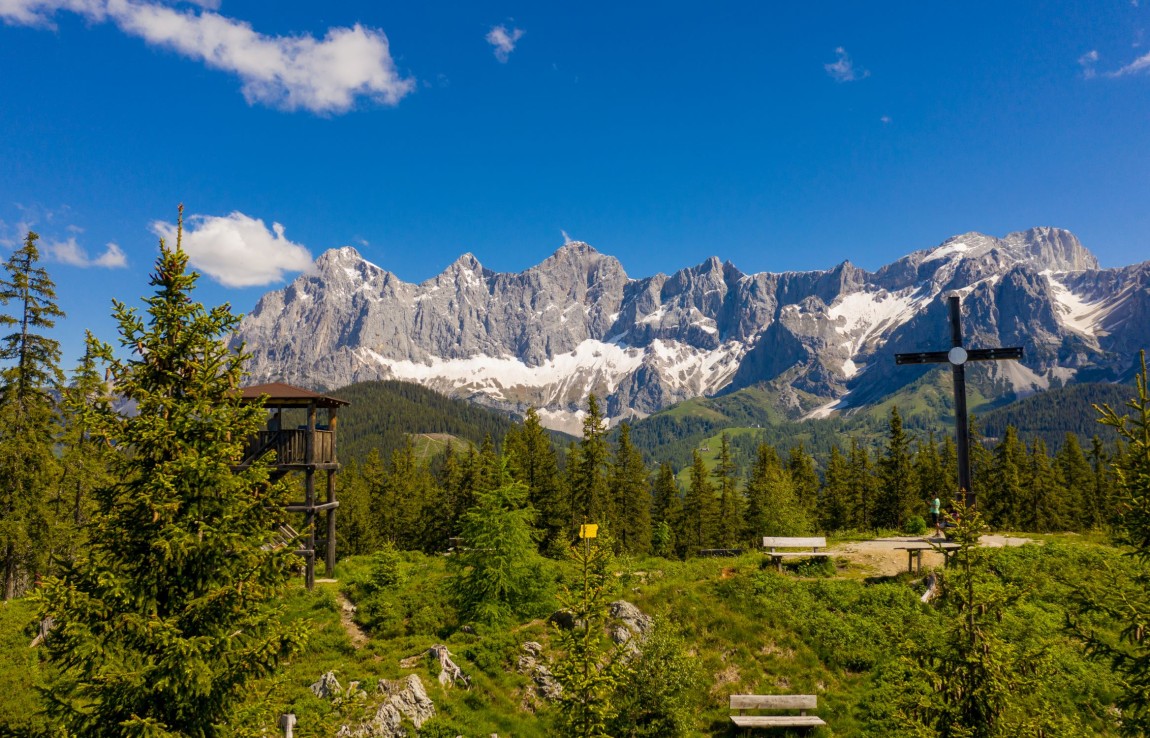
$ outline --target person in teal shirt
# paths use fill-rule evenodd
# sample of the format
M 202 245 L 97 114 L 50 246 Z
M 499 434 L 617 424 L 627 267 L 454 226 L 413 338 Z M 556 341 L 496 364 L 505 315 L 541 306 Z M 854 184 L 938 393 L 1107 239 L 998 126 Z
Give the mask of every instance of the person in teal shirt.
M 934 525 L 936 536 L 941 536 L 942 532 L 940 524 L 940 513 L 941 503 L 940 498 L 936 495 L 930 504 L 930 509 L 933 526 Z

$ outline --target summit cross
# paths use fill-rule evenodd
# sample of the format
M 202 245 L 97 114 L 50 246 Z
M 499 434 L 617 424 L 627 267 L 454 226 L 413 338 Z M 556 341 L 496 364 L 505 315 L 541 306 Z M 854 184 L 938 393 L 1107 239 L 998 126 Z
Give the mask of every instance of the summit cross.
M 955 408 L 956 442 L 958 461 L 959 490 L 965 494 L 965 506 L 974 507 L 975 497 L 971 483 L 969 443 L 969 425 L 966 398 L 965 365 L 968 361 L 1020 360 L 1023 355 L 1023 347 L 968 349 L 962 345 L 960 299 L 956 294 L 948 297 L 952 339 L 952 348 L 946 351 L 938 351 L 896 354 L 895 358 L 898 365 L 939 363 L 950 363 L 952 371 Z

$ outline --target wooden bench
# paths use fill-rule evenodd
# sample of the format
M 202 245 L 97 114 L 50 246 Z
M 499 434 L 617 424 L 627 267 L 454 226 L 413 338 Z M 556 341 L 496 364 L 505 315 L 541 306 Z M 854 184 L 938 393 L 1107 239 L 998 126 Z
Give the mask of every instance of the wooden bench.
M 816 727 L 826 725 L 825 721 L 814 715 L 807 715 L 807 710 L 817 709 L 817 695 L 730 695 L 730 709 L 739 711 L 739 715 L 732 715 L 731 720 L 737 726 L 744 729 L 757 728 L 792 727 Z M 799 715 L 745 715 L 746 710 L 799 710 Z
M 784 558 L 823 558 L 831 556 L 829 552 L 817 550 L 826 547 L 826 539 L 822 537 L 763 537 L 763 549 L 768 549 L 767 556 L 771 558 L 778 571 L 782 571 L 782 562 Z M 809 548 L 811 551 L 779 551 L 780 548 Z
M 941 551 L 944 556 L 944 566 L 949 563 L 950 554 L 960 546 L 956 543 L 946 542 L 935 539 L 924 539 L 920 541 L 911 541 L 902 546 L 896 546 L 894 550 L 906 550 L 908 554 L 908 572 L 915 573 L 917 564 L 917 572 L 921 572 L 922 560 L 922 552 L 928 550 Z

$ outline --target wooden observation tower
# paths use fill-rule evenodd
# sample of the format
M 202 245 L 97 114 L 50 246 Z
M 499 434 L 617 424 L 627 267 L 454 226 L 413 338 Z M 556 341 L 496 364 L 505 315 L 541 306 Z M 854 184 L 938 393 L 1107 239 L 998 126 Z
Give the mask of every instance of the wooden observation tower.
M 300 540 L 297 552 L 305 561 L 305 582 L 309 590 L 314 587 L 317 552 L 322 552 L 326 576 L 333 577 L 336 554 L 336 497 L 335 476 L 340 467 L 337 454 L 336 434 L 338 409 L 351 403 L 284 383 L 270 383 L 241 389 L 243 400 L 255 402 L 263 396 L 268 415 L 267 427 L 250 439 L 240 469 L 274 451 L 275 457 L 271 467 L 271 481 L 275 482 L 292 473 L 303 474 L 304 501 L 289 503 L 285 508 L 288 513 L 303 514 L 303 534 L 297 534 L 289 527 L 284 532 L 286 538 Z M 325 534 L 322 548 L 317 547 L 317 530 L 321 513 L 325 513 Z M 322 503 L 317 495 L 316 474 L 326 478 Z

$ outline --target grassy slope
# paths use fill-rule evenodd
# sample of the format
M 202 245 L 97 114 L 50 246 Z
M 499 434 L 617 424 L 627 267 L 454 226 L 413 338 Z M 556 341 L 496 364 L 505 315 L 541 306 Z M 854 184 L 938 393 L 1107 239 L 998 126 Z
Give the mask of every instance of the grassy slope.
M 619 594 L 663 622 L 675 623 L 685 633 L 706 685 L 697 714 L 696 735 L 730 735 L 726 697 L 733 693 L 814 693 L 820 696 L 819 714 L 831 725 L 814 736 L 898 736 L 901 722 L 892 710 L 893 697 L 907 689 L 895 679 L 898 653 L 940 627 L 939 612 L 918 602 L 919 584 L 908 576 L 868 581 L 856 569 L 840 569 L 837 576 L 806 577 L 796 570 L 782 576 L 761 568 L 761 556 L 749 554 L 737 559 L 712 559 L 678 562 L 654 559 L 620 561 Z M 313 630 L 308 648 L 273 678 L 251 690 L 243 721 L 271 729 L 278 714 L 291 711 L 300 716 L 296 736 L 331 736 L 343 723 L 363 719 L 376 708 L 375 680 L 418 673 L 440 713 L 435 723 L 465 736 L 554 735 L 551 707 L 528 698 L 530 680 L 514 670 L 523 641 L 538 640 L 552 653 L 550 630 L 542 620 L 529 620 L 509 628 L 463 633 L 449 602 L 445 558 L 406 554 L 405 581 L 380 608 L 361 598 L 359 617 L 377 623 L 368 645 L 355 650 L 339 622 L 338 590 L 360 597 L 369 566 L 364 558 L 340 562 L 339 583 L 321 584 L 313 594 L 295 587 L 286 599 L 287 616 Z M 1041 645 L 1051 662 L 1040 688 L 1025 697 L 1024 709 L 1040 710 L 1040 704 L 1056 705 L 1072 727 L 1048 735 L 1116 735 L 1107 710 L 1115 695 L 1115 681 L 1102 664 L 1088 662 L 1064 630 L 1071 593 L 1102 566 L 1125 566 L 1115 550 L 1069 537 L 1047 537 L 1044 545 L 991 551 L 991 563 L 1003 581 L 1017 585 L 1024 595 L 1005 613 L 1002 628 L 1012 643 Z M 39 669 L 22 628 L 32 611 L 19 601 L 0 608 L 0 684 L 20 701 L 0 700 L 0 728 L 27 725 L 34 696 L 24 680 Z M 443 689 L 435 679 L 437 669 L 423 661 L 406 670 L 399 662 L 443 642 L 472 681 L 471 689 Z M 312 696 L 307 686 L 331 669 L 345 687 L 355 679 L 371 696 L 335 704 Z

